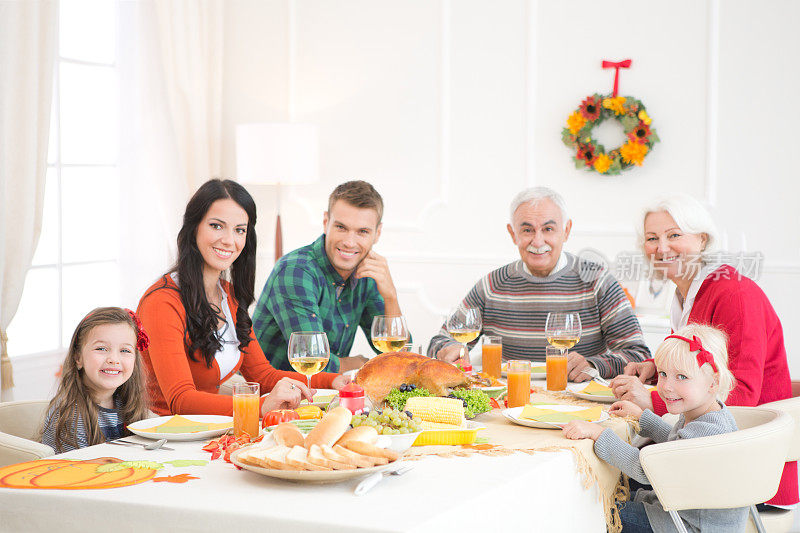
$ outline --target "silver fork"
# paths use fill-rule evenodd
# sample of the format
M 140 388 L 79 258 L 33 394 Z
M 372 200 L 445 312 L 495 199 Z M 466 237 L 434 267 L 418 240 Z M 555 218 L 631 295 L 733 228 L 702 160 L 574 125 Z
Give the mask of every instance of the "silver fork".
M 413 468 L 415 464 L 408 463 L 390 470 L 385 470 L 372 474 L 359 483 L 354 492 L 355 496 L 361 496 L 365 494 L 386 476 L 393 475 L 402 475 Z
M 594 380 L 603 385 L 610 387 L 610 382 L 604 378 L 599 375 L 599 371 L 596 368 L 590 367 L 585 370 L 581 370 L 580 372 L 590 377 Z

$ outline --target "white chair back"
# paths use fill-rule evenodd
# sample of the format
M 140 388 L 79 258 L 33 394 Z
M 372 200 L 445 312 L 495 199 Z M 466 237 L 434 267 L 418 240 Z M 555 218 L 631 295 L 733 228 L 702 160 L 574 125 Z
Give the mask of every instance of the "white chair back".
M 790 416 L 779 411 L 757 407 L 729 407 L 740 429 L 736 432 L 707 437 L 674 441 L 648 446 L 641 450 L 640 459 L 644 470 L 665 510 L 672 511 L 691 509 L 744 507 L 768 500 L 776 493 L 794 429 L 794 423 Z
M 55 451 L 49 446 L 37 442 L 41 425 L 44 419 L 49 402 L 45 400 L 20 401 L 0 403 L 0 466 L 38 459 L 54 455 Z
M 800 397 L 796 397 L 787 399 L 763 404 L 758 407 L 772 409 L 784 412 L 790 415 L 795 422 L 794 432 L 791 441 L 789 452 L 786 459 L 787 462 L 796 461 L 800 460 Z

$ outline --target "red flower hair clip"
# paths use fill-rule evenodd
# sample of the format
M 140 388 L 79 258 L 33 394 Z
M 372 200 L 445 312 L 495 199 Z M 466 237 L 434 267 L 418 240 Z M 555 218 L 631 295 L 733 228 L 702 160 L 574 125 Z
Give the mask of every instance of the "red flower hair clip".
M 135 312 L 129 309 L 125 309 L 128 313 L 134 322 L 136 326 L 137 342 L 137 350 L 142 351 L 149 347 L 150 341 L 148 336 L 144 330 L 141 322 Z
M 698 354 L 696 355 L 697 361 L 699 367 L 706 363 L 710 364 L 714 371 L 718 373 L 718 368 L 714 362 L 712 354 L 706 350 L 704 348 L 701 341 L 696 335 L 691 340 L 685 337 L 677 335 L 669 335 L 664 340 L 672 338 L 682 340 L 688 343 L 690 351 L 698 351 Z

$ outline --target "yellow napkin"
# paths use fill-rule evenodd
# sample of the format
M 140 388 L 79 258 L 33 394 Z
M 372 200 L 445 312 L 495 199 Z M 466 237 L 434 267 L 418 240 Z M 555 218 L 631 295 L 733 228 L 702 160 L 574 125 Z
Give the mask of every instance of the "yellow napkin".
M 208 423 L 193 421 L 186 418 L 180 415 L 175 415 L 167 421 L 151 428 L 140 428 L 141 431 L 145 431 L 157 433 L 194 433 L 204 431 L 208 431 L 220 429 L 224 429 L 232 427 L 232 422 L 222 423 Z
M 545 374 L 546 372 L 546 366 L 532 366 L 531 371 L 531 373 L 536 374 Z
M 566 423 L 572 420 L 577 420 L 596 421 L 601 417 L 602 409 L 600 406 L 575 411 L 565 412 L 537 407 L 528 403 L 523 409 L 519 417 L 541 422 L 552 423 L 557 424 Z
M 612 397 L 613 395 L 612 389 L 595 381 L 590 381 L 588 385 L 579 392 L 590 395 Z

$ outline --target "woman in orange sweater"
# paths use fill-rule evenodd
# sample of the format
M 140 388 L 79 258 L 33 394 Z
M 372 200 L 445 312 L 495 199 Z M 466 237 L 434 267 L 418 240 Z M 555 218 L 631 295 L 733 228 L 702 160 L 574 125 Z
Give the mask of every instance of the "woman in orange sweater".
M 187 204 L 182 227 L 178 236 L 178 258 L 175 266 L 148 289 L 139 302 L 138 314 L 151 340 L 149 348 L 143 352 L 151 409 L 157 414 L 232 414 L 232 397 L 219 394 L 220 385 L 238 370 L 247 380 L 259 382 L 263 393 L 261 413 L 276 409 L 297 407 L 302 398 L 311 399 L 313 395 L 301 374 L 277 370 L 269 364 L 253 334 L 252 323 L 247 310 L 254 298 L 256 247 L 256 205 L 250 194 L 234 181 L 213 179 L 201 186 Z M 348 380 L 342 375 L 321 373 L 314 376 L 312 386 L 339 389 Z

